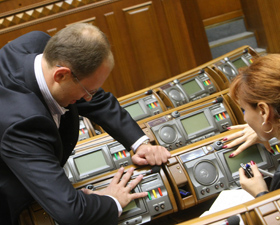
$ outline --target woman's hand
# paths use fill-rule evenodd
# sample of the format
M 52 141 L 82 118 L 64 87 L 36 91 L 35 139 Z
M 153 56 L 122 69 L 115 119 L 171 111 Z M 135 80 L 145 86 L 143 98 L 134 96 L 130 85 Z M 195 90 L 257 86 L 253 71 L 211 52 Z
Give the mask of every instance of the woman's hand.
M 264 180 L 262 175 L 258 169 L 257 164 L 256 166 L 255 162 L 251 161 L 251 166 L 252 172 L 254 176 L 251 178 L 247 178 L 247 177 L 243 168 L 240 168 L 239 171 L 240 181 L 241 187 L 254 197 L 256 197 L 256 195 L 260 193 L 268 190 L 267 186 Z
M 223 146 L 223 148 L 231 148 L 237 145 L 242 144 L 231 154 L 231 158 L 237 155 L 249 147 L 257 143 L 262 143 L 269 152 L 274 153 L 268 141 L 264 142 L 260 140 L 254 130 L 247 124 L 242 124 L 244 125 L 238 125 L 232 126 L 227 129 L 232 130 L 237 130 L 239 129 L 240 131 L 234 133 L 229 135 L 229 136 L 223 138 L 223 141 L 228 141 L 233 140 L 233 141 Z

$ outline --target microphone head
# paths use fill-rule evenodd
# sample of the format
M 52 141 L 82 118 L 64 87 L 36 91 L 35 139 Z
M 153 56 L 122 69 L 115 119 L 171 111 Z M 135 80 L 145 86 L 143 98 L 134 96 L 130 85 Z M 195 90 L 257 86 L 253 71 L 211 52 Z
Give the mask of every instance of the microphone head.
M 215 103 L 222 103 L 223 102 L 223 98 L 221 97 L 217 97 L 214 102 Z
M 145 94 L 148 95 L 152 94 L 152 90 L 151 89 L 147 91 L 146 90 Z
M 240 221 L 240 217 L 236 215 L 232 216 L 227 219 L 228 225 L 239 225 Z
M 153 166 L 151 169 L 151 173 L 156 173 L 160 171 L 161 167 L 156 165 L 157 166 Z
M 199 72 L 199 74 L 201 74 L 205 73 L 205 70 L 203 69 L 202 68 Z

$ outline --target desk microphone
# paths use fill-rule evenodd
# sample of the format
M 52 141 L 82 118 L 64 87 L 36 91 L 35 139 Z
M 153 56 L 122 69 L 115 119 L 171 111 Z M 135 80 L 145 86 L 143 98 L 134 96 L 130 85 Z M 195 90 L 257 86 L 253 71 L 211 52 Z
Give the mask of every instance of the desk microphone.
M 129 178 L 132 179 L 133 179 L 139 175 L 143 174 L 141 175 L 144 175 L 142 176 L 147 175 L 159 172 L 161 168 L 162 167 L 155 165 L 157 166 L 153 166 L 150 170 L 138 173 L 137 175 L 133 175 Z M 111 183 L 107 183 L 103 184 L 95 186 L 92 184 L 86 186 L 86 189 L 95 190 L 102 187 L 108 186 Z
M 135 178 L 137 176 L 142 174 L 143 176 L 146 175 L 147 175 L 159 172 L 161 168 L 161 167 L 156 165 L 154 166 L 150 169 L 150 170 L 138 173 L 137 175 L 132 175 L 131 178 Z
M 123 104 L 128 101 L 139 97 L 141 96 L 150 95 L 153 93 L 153 90 L 150 89 L 148 90 L 143 93 L 141 93 L 135 96 L 133 96 L 122 101 L 121 104 Z
M 214 103 L 222 103 L 223 102 L 223 98 L 222 97 L 218 97 L 213 101 L 211 102 Z
M 225 221 L 220 224 L 221 225 L 239 225 L 240 223 L 240 217 L 236 215 L 234 215 L 230 217 L 225 220 Z

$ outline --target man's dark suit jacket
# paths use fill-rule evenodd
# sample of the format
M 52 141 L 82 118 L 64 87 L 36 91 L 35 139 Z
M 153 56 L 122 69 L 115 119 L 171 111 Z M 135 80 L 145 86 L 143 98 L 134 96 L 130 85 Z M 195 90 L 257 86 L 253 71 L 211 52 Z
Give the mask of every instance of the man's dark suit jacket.
M 137 124 L 132 120 L 128 113 L 121 108 L 116 98 L 100 89 L 90 102 L 81 100 L 75 104 L 69 106 L 69 110 L 61 119 L 60 128 L 58 129 L 38 87 L 34 72 L 34 60 L 37 55 L 43 52 L 45 46 L 50 37 L 43 32 L 35 31 L 20 37 L 9 43 L 0 50 L 0 162 L 0 224 L 16 224 L 20 213 L 31 201 L 35 200 L 57 221 L 61 224 L 117 224 L 117 207 L 113 199 L 107 196 L 91 195 L 85 195 L 81 191 L 75 190 L 64 173 L 63 166 L 76 144 L 78 138 L 79 124 L 79 115 L 86 117 L 103 127 L 105 131 L 129 149 L 134 142 L 144 134 Z

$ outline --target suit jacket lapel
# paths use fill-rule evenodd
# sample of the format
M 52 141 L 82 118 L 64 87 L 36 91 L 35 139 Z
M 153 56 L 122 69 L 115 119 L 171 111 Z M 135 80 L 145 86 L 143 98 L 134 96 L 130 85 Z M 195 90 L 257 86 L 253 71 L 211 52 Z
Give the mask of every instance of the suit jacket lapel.
M 67 111 L 63 116 L 62 114 L 60 124 L 59 131 L 60 135 L 63 145 L 64 152 L 63 157 L 61 162 L 63 167 L 66 162 L 68 158 L 71 154 L 77 142 L 79 133 L 78 134 L 79 128 L 79 119 L 77 107 L 75 105 L 71 105 L 68 107 L 70 111 Z

